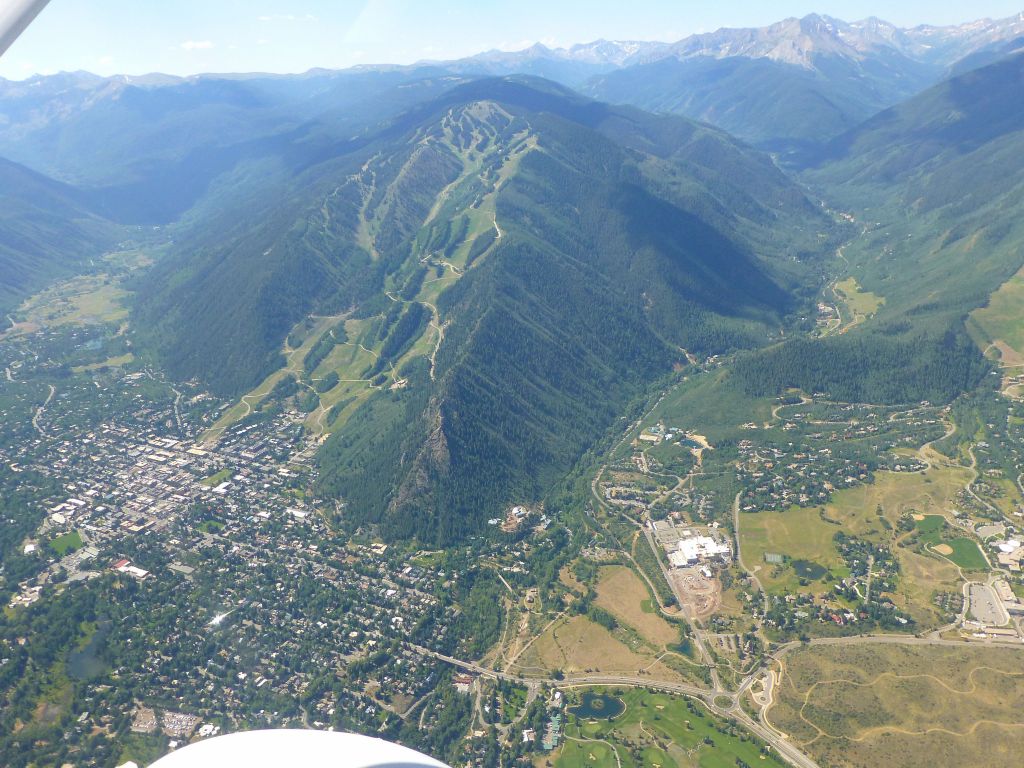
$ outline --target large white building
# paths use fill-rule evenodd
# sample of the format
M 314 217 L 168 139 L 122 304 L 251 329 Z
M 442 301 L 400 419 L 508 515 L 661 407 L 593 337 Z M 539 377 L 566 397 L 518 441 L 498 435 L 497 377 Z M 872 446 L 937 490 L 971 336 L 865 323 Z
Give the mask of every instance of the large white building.
M 719 559 L 726 561 L 731 560 L 731 549 L 727 543 L 717 541 L 711 537 L 698 535 L 681 538 L 677 543 L 676 550 L 668 554 L 670 564 L 674 567 L 687 567 L 712 560 Z

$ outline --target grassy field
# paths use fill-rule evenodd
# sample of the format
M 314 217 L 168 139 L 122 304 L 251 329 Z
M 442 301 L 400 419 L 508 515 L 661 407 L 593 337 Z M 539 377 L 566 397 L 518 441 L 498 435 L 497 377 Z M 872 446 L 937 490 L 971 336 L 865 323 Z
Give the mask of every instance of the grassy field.
M 885 299 L 870 292 L 864 292 L 854 277 L 849 277 L 835 284 L 836 294 L 842 299 L 846 306 L 849 324 L 857 324 L 874 315 L 884 303 Z
M 987 306 L 971 311 L 969 326 L 977 342 L 984 347 L 991 343 L 996 344 L 1001 341 L 1008 348 L 1009 355 L 1004 347 L 1000 349 L 1000 358 L 1005 362 L 1013 364 L 1018 363 L 1024 358 L 1024 281 L 1024 269 L 1001 286 L 990 298 Z
M 122 367 L 134 362 L 135 358 L 131 352 L 126 354 L 108 358 L 101 362 L 78 366 L 74 366 L 72 369 L 75 374 L 88 372 L 105 368 Z
M 232 470 L 229 468 L 225 468 L 199 482 L 206 487 L 215 487 L 228 480 L 232 474 Z
M 648 589 L 642 581 L 629 567 L 615 565 L 601 567 L 595 603 L 613 614 L 620 623 L 627 625 L 635 630 L 646 640 L 652 644 L 660 647 L 679 642 L 680 636 L 679 629 L 653 610 L 644 611 L 644 602 L 650 607 L 650 597 Z
M 569 674 L 589 672 L 619 673 L 634 675 L 640 670 L 647 670 L 653 677 L 665 679 L 680 679 L 680 674 L 662 662 L 658 661 L 658 654 L 642 643 L 627 644 L 628 638 L 622 637 L 620 629 L 614 634 L 581 614 L 560 620 L 545 631 L 519 659 L 516 665 L 517 669 L 534 673 L 559 669 Z
M 669 392 L 643 423 L 640 428 L 646 428 L 660 421 L 671 426 L 679 426 L 707 437 L 712 445 L 731 439 L 738 439 L 745 435 L 740 425 L 747 422 L 762 424 L 771 420 L 772 401 L 768 398 L 752 399 L 740 391 L 736 382 L 728 377 L 727 371 L 722 370 L 691 377 Z
M 722 721 L 698 704 L 690 704 L 682 697 L 631 689 L 620 696 L 626 705 L 625 711 L 613 720 L 580 721 L 570 715 L 566 730 L 567 740 L 553 756 L 555 768 L 674 768 L 734 768 L 741 763 L 762 768 L 781 768 L 785 764 L 770 754 L 763 754 L 759 744 L 749 739 L 728 733 Z
M 45 327 L 69 324 L 104 323 L 121 322 L 127 318 L 128 312 L 125 301 L 128 295 L 117 280 L 105 275 L 88 275 L 62 281 L 27 299 L 13 314 L 18 321 L 32 327 Z
M 896 593 L 891 596 L 896 606 L 907 612 L 922 628 L 938 626 L 944 622 L 942 614 L 933 602 L 933 598 L 936 592 L 960 592 L 961 582 L 959 573 L 953 564 L 937 557 L 918 554 L 908 549 L 898 549 L 897 553 L 901 571 Z
M 903 514 L 936 514 L 944 516 L 955 507 L 957 494 L 973 476 L 970 469 L 959 467 L 937 467 L 925 473 L 901 473 L 877 472 L 874 483 L 858 486 L 838 492 L 826 509 L 829 515 L 844 521 L 861 520 L 861 529 L 870 518 L 876 517 L 875 512 L 880 505 L 886 518 L 895 525 Z
M 1012 648 L 967 646 L 842 645 L 801 648 L 785 657 L 775 703 L 768 714 L 768 719 L 824 765 L 859 767 L 890 765 L 912 768 L 1024 765 L 1024 743 L 1019 713 L 1024 705 L 1024 655 Z
M 844 565 L 833 543 L 833 537 L 840 528 L 821 519 L 818 508 L 793 507 L 783 512 L 765 512 L 740 515 L 741 546 L 745 563 L 752 569 L 759 568 L 757 575 L 769 592 L 780 593 L 801 591 L 798 574 L 792 567 L 768 565 L 764 559 L 765 552 L 786 555 L 793 559 L 811 562 L 831 570 L 836 575 L 842 574 Z
M 62 557 L 70 552 L 76 551 L 82 547 L 84 543 L 80 535 L 77 530 L 73 530 L 50 541 L 49 545 L 58 555 Z
M 747 567 L 760 569 L 756 573 L 770 592 L 777 593 L 814 590 L 814 582 L 808 587 L 800 587 L 798 574 L 792 567 L 767 565 L 763 558 L 764 552 L 774 552 L 823 566 L 839 576 L 845 572 L 832 540 L 838 530 L 891 547 L 900 562 L 901 575 L 893 601 L 923 626 L 933 626 L 941 618 L 931 599 L 937 591 L 955 591 L 959 589 L 959 576 L 954 565 L 938 556 L 926 557 L 896 545 L 896 525 L 903 515 L 912 514 L 937 521 L 925 524 L 941 526 L 948 512 L 955 507 L 957 494 L 972 477 L 971 470 L 961 467 L 937 466 L 924 473 L 876 473 L 875 482 L 838 491 L 824 508 L 824 516 L 840 524 L 827 523 L 815 508 L 792 508 L 782 513 L 742 514 L 740 520 L 741 543 Z M 966 569 L 985 568 L 984 561 L 973 540 L 950 536 L 948 559 Z M 882 525 L 878 513 L 879 508 L 893 530 Z

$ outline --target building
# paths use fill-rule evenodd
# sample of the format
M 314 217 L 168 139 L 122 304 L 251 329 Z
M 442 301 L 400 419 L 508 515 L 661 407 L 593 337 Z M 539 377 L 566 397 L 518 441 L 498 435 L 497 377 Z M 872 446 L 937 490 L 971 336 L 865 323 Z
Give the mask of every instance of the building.
M 719 560 L 727 562 L 731 559 L 731 549 L 727 543 L 717 541 L 709 536 L 695 535 L 678 540 L 676 550 L 669 554 L 669 561 L 673 567 L 687 567 L 714 560 Z
M 474 680 L 472 676 L 465 674 L 458 674 L 453 679 L 453 685 L 456 690 L 461 693 L 466 694 L 470 693 Z

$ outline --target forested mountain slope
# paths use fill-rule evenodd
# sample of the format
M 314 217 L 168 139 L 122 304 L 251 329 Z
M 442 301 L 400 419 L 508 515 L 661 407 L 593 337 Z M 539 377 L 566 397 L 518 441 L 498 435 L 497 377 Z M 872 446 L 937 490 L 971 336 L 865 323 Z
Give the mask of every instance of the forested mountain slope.
M 950 80 L 897 107 L 884 112 L 829 144 L 803 177 L 837 205 L 853 213 L 863 233 L 843 253 L 862 288 L 885 299 L 876 316 L 851 333 L 824 341 L 789 345 L 758 358 L 749 372 L 765 389 L 793 385 L 830 392 L 843 398 L 893 401 L 948 400 L 977 383 L 985 369 L 978 349 L 967 336 L 964 324 L 967 313 L 987 302 L 989 296 L 1024 265 L 1024 113 L 1019 95 L 1024 91 L 1024 56 L 1019 55 Z
M 89 259 L 99 258 L 115 241 L 118 229 L 91 211 L 79 192 L 10 161 L 0 159 L 0 312 L 5 313 L 27 296 L 55 278 L 69 274 Z
M 369 384 L 325 418 L 333 433 L 322 453 L 321 491 L 342 497 L 367 521 L 389 521 L 389 532 L 445 542 L 464 535 L 511 501 L 535 502 L 646 385 L 686 360 L 685 353 L 709 354 L 767 342 L 797 303 L 789 289 L 814 291 L 815 256 L 829 223 L 769 161 L 717 131 L 677 118 L 660 118 L 590 102 L 542 80 L 503 79 L 472 82 L 402 116 L 367 144 L 318 164 L 248 204 L 249 216 L 227 211 L 223 227 L 205 225 L 180 243 L 179 254 L 160 265 L 142 287 L 136 313 L 144 334 L 176 377 L 200 376 L 221 392 L 239 393 L 281 365 L 280 348 L 289 331 L 309 315 L 338 317 L 346 328 L 333 331 L 323 354 L 339 342 L 369 354 L 364 368 L 343 369 L 338 388 L 363 379 Z M 306 367 L 310 387 L 324 370 L 320 356 Z
M 873 68 L 862 62 L 824 55 L 815 58 L 815 69 L 767 58 L 733 57 L 719 58 L 703 56 L 683 59 L 669 58 L 612 72 L 589 81 L 584 92 L 614 103 L 629 103 L 652 111 L 679 114 L 711 123 L 757 145 L 776 150 L 792 149 L 836 136 L 882 109 L 910 96 L 934 82 L 928 69 L 900 57 L 899 67 L 880 61 Z
M 830 144 L 806 176 L 811 182 L 829 190 L 832 199 L 861 212 L 871 231 L 857 250 L 865 253 L 886 248 L 891 252 L 864 268 L 865 286 L 891 298 L 885 311 L 919 315 L 933 309 L 954 315 L 983 303 L 991 292 L 1019 268 L 1024 259 L 1020 247 L 1024 224 L 1021 218 L 1024 189 L 1024 111 L 1019 97 L 1024 90 L 1024 55 L 1019 55 L 952 79 L 899 106 L 885 112 Z

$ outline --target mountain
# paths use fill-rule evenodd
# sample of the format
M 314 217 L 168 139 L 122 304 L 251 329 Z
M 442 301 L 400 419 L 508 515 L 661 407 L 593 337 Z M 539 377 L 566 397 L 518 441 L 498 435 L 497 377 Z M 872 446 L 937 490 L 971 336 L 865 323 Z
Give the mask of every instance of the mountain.
M 827 146 L 806 177 L 848 207 L 859 207 L 866 215 L 909 235 L 910 244 L 890 242 L 893 259 L 876 267 L 876 279 L 884 294 L 892 292 L 888 285 L 899 286 L 907 295 L 893 305 L 910 314 L 920 310 L 920 303 L 945 304 L 954 312 L 983 304 L 989 294 L 1021 266 L 1021 206 L 1024 201 L 1024 114 L 1018 98 L 1024 85 L 1024 55 L 1019 55 L 951 79 L 900 106 L 887 110 Z M 914 259 L 913 282 L 905 281 L 900 259 Z M 871 241 L 885 236 L 880 232 Z
M 28 295 L 40 289 L 54 279 L 68 275 L 91 259 L 98 257 L 115 242 L 118 229 L 92 211 L 80 192 L 10 161 L 0 159 L 0 312 L 6 313 Z
M 510 52 L 495 50 L 485 52 L 459 60 L 448 61 L 422 62 L 416 66 L 430 65 L 449 71 L 471 76 L 523 74 L 547 78 L 574 88 L 581 86 L 592 77 L 662 55 L 670 46 L 666 43 L 639 41 L 616 41 L 599 40 L 588 43 L 579 44 L 566 48 L 551 48 L 539 43 L 523 50 Z
M 827 145 L 801 177 L 823 196 L 855 217 L 863 232 L 842 254 L 863 289 L 884 300 L 876 315 L 841 337 L 781 346 L 753 358 L 747 374 L 759 391 L 799 385 L 808 391 L 826 391 L 841 399 L 901 402 L 920 400 L 947 401 L 974 387 L 987 371 L 979 349 L 968 335 L 968 312 L 985 305 L 994 291 L 1024 266 L 1024 113 L 1019 102 L 1024 83 L 1024 55 L 1019 55 L 955 77 L 896 107 L 883 112 Z
M 221 393 L 241 393 L 269 375 L 259 406 L 329 379 L 336 387 L 309 403 L 333 432 L 321 454 L 321 492 L 342 498 L 361 520 L 386 523 L 391 535 L 414 535 L 437 543 L 461 538 L 513 502 L 537 503 L 633 399 L 692 353 L 704 355 L 765 343 L 795 306 L 791 289 L 813 292 L 814 254 L 829 223 L 767 159 L 715 130 L 676 117 L 660 117 L 592 102 L 544 80 L 507 78 L 472 81 L 400 116 L 364 145 L 349 147 L 247 201 L 242 218 L 235 209 L 191 232 L 141 287 L 136 314 L 143 338 L 177 377 L 200 377 Z
M 245 163 L 257 165 L 262 173 L 276 173 L 282 163 L 289 167 L 308 162 L 308 156 L 319 153 L 322 137 L 355 136 L 416 103 L 452 86 L 453 76 L 420 69 L 416 71 L 313 71 L 300 76 L 250 75 L 221 75 L 178 78 L 161 75 L 101 78 L 87 73 L 68 73 L 19 81 L 0 81 L 0 142 L 9 158 L 87 191 L 95 206 L 109 218 L 126 223 L 169 223 L 179 218 L 209 192 L 218 177 Z
M 603 101 L 680 114 L 716 125 L 747 141 L 775 151 L 799 149 L 832 138 L 881 110 L 904 100 L 947 77 L 1013 52 L 1024 34 L 1021 16 L 954 26 L 902 29 L 875 18 L 849 23 L 828 16 L 812 15 L 759 28 L 720 30 L 671 42 L 600 40 L 560 49 L 538 44 L 517 52 L 491 51 L 457 60 L 363 67 L 339 71 L 316 69 L 299 75 L 237 74 L 181 78 L 162 75 L 100 77 L 82 72 L 0 82 L 0 141 L 6 157 L 61 181 L 93 190 L 110 218 L 133 223 L 167 223 L 178 218 L 205 194 L 218 175 L 253 156 L 276 156 L 275 142 L 297 143 L 288 133 L 314 121 L 328 124 L 333 135 L 366 131 L 461 80 L 524 73 L 555 80 Z
M 712 123 L 760 146 L 780 150 L 808 145 L 836 136 L 883 109 L 903 101 L 943 79 L 954 66 L 968 58 L 981 62 L 1024 34 L 1024 20 L 1020 17 L 948 27 L 899 28 L 875 18 L 849 23 L 828 16 L 812 15 L 799 19 L 788 19 L 764 28 L 725 29 L 686 38 L 643 60 L 594 77 L 583 86 L 584 92 L 608 102 L 633 104 L 649 110 L 673 112 Z

